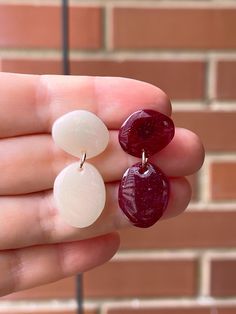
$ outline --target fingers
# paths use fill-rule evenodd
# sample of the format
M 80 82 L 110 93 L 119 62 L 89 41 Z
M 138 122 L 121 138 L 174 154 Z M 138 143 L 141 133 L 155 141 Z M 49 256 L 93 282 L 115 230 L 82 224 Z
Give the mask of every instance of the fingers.
M 64 242 L 79 240 L 93 237 L 111 232 L 131 225 L 126 217 L 119 208 L 118 203 L 118 183 L 111 183 L 107 185 L 107 198 L 106 205 L 101 216 L 92 226 L 86 228 L 80 229 L 69 226 L 62 220 L 54 204 L 53 197 L 51 192 L 38 193 L 27 195 L 4 197 L 0 197 L 0 209 L 1 213 L 0 228 L 0 250 L 8 249 L 12 249 L 40 244 Z M 177 215 L 183 211 L 187 206 L 191 197 L 191 189 L 186 179 L 182 178 L 170 179 L 170 198 L 169 203 L 163 218 L 169 218 Z M 33 228 L 28 228 L 26 233 L 26 226 L 33 226 Z
M 180 178 L 176 179 L 172 179 L 171 189 L 175 190 L 171 191 L 171 195 L 175 194 L 177 196 L 173 197 L 174 196 L 170 197 L 167 210 L 166 210 L 161 218 L 163 220 L 175 217 L 182 213 L 187 207 L 191 199 L 192 190 L 191 189 L 190 183 L 184 178 Z
M 44 190 L 51 189 L 56 176 L 67 164 L 78 160 L 65 153 L 53 143 L 51 136 L 47 135 L 36 135 L 34 136 L 27 136 L 8 139 L 0 140 L 0 170 L 1 174 L 0 191 L 0 195 L 12 195 L 24 193 L 30 193 Z M 167 176 L 176 177 L 190 175 L 200 168 L 204 157 L 204 151 L 201 143 L 198 137 L 190 131 L 177 128 L 174 139 L 167 147 L 150 159 L 154 163 L 160 167 Z M 110 131 L 110 142 L 108 147 L 104 153 L 88 161 L 95 165 L 101 173 L 106 182 L 110 182 L 119 180 L 127 168 L 141 160 L 125 153 L 121 148 L 118 141 L 118 131 Z
M 200 169 L 204 161 L 205 153 L 203 145 L 199 137 L 194 133 L 189 130 L 182 128 L 176 128 L 176 133 L 174 138 L 168 146 L 163 149 L 160 153 L 154 156 L 154 162 L 169 176 L 176 177 L 183 176 L 187 176 L 194 173 Z
M 0 296 L 2 296 L 10 293 L 40 285 L 46 284 L 63 278 L 69 276 L 86 271 L 99 265 L 109 260 L 116 252 L 119 246 L 119 236 L 116 234 L 110 234 L 100 237 L 82 241 L 64 244 L 37 246 L 14 250 L 9 250 L 0 252 L 0 267 L 1 271 L 0 286 Z
M 161 90 L 156 87 L 144 82 L 124 78 L 102 77 L 68 76 L 45 75 L 45 76 L 4 73 L 0 73 L 0 138 L 29 134 L 40 133 L 50 133 L 53 122 L 60 116 L 70 111 L 78 109 L 83 109 L 93 112 L 99 116 L 110 129 L 115 129 L 119 127 L 131 113 L 139 109 L 148 108 L 157 110 L 165 114 L 170 115 L 171 111 L 171 107 L 169 99 Z

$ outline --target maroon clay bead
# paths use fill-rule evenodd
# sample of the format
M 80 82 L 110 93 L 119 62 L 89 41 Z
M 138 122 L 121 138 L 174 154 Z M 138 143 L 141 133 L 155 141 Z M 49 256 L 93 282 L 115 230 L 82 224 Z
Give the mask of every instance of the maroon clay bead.
M 169 183 L 168 179 L 162 171 L 157 167 L 149 162 L 143 167 L 141 162 L 140 162 L 127 169 L 120 183 L 119 190 L 119 195 L 118 199 L 120 208 L 133 224 L 138 227 L 146 228 L 151 226 L 157 222 L 163 214 L 167 206 L 169 198 Z
M 153 110 L 139 110 L 128 117 L 121 127 L 119 133 L 119 140 L 120 144 L 124 151 L 125 151 L 131 155 L 142 158 L 141 157 L 144 149 L 146 157 L 149 157 L 161 150 L 166 146 L 167 146 L 172 139 L 174 135 L 174 124 L 172 120 L 167 116 L 163 114 Z

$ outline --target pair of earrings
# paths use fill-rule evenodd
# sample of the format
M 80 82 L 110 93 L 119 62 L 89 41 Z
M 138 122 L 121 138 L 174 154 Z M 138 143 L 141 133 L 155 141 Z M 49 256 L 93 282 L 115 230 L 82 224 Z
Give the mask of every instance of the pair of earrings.
M 88 159 L 97 156 L 105 150 L 109 141 L 109 132 L 104 123 L 94 114 L 88 111 L 82 110 L 77 110 L 68 113 L 56 120 L 52 129 L 52 136 L 56 144 L 62 149 L 68 153 L 80 159 L 79 162 L 72 163 L 61 171 L 54 182 L 54 196 L 55 202 L 63 219 L 69 224 L 75 227 L 84 228 L 93 224 L 101 214 L 105 205 L 106 197 L 105 185 L 101 175 L 95 167 L 86 161 Z M 119 141 L 121 146 L 124 151 L 133 156 L 141 158 L 141 161 L 128 168 L 124 174 L 120 182 L 118 199 L 120 208 L 134 226 L 145 228 L 151 226 L 161 217 L 167 206 L 169 198 L 169 181 L 165 174 L 147 159 L 169 144 L 173 137 L 175 128 L 172 120 L 163 114 L 153 110 L 139 110 L 128 117 L 121 127 L 119 133 Z

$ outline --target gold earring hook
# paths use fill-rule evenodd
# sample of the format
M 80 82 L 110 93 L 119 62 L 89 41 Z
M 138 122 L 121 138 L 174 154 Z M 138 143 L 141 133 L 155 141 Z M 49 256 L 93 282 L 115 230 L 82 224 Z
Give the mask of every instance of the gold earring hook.
M 82 168 L 86 160 L 86 152 L 83 152 L 82 155 L 80 162 L 79 169 L 83 169 Z

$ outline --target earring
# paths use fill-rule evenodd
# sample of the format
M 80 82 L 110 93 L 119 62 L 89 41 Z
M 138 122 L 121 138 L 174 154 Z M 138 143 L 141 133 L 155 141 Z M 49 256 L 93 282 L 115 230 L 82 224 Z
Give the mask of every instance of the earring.
M 106 196 L 105 185 L 102 177 L 96 168 L 85 160 L 96 156 L 103 152 L 108 145 L 109 137 L 109 132 L 104 123 L 93 113 L 83 110 L 77 110 L 68 113 L 56 120 L 52 128 L 52 136 L 55 143 L 66 152 L 76 157 L 81 158 L 79 162 L 72 163 L 61 171 L 56 178 L 54 184 L 54 200 L 62 218 L 69 224 L 75 227 L 82 228 L 87 227 L 94 223 L 101 214 L 105 204 Z
M 148 158 L 161 150 L 168 145 L 174 136 L 175 129 L 173 121 L 168 117 L 163 114 L 153 110 L 139 110 L 128 117 L 121 127 L 119 133 L 119 141 L 121 146 L 124 151 L 131 155 L 141 158 L 141 162 L 135 164 L 126 170 L 120 183 L 118 198 L 120 208 L 128 218 L 132 224 L 138 227 L 145 228 L 149 227 L 158 221 L 163 214 L 168 204 L 169 196 L 170 192 L 169 181 L 166 175 L 156 166 L 148 161 Z

